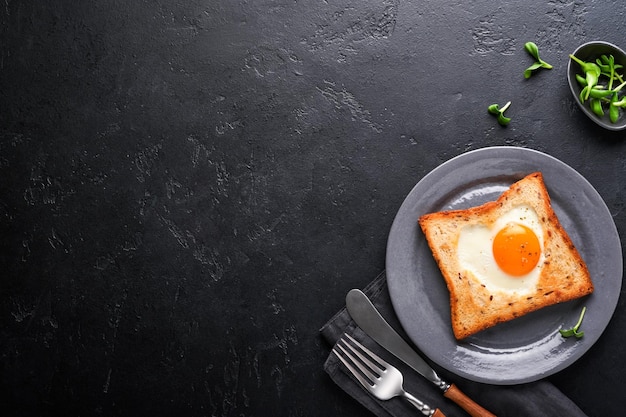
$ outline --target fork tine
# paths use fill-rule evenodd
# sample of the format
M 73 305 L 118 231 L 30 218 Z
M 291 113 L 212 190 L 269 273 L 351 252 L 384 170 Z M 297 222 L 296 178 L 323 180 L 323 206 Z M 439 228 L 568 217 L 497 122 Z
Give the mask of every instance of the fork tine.
M 343 339 L 342 338 L 343 346 L 339 344 L 339 347 L 352 361 L 356 366 L 372 380 L 372 383 L 382 375 L 384 369 L 380 369 L 376 364 L 366 357 Z M 346 348 L 350 350 L 348 352 Z M 356 357 L 352 355 L 356 355 Z M 355 358 L 358 357 L 359 359 Z
M 344 337 L 342 337 L 336 347 L 338 347 L 352 362 L 357 367 L 368 377 L 372 384 L 376 386 L 376 381 L 382 377 L 386 369 L 390 367 L 388 363 L 365 347 L 351 336 L 344 333 Z M 356 355 L 359 359 L 356 358 L 352 355 Z M 347 341 L 350 340 L 352 344 Z
M 371 390 L 372 386 L 372 383 L 358 372 L 356 368 L 349 362 L 333 347 L 332 351 L 348 369 L 352 374 L 366 390 Z
M 390 364 L 385 361 L 377 355 L 368 349 L 348 334 L 344 335 L 350 340 L 360 349 L 376 361 L 383 368 L 378 368 L 382 371 L 380 372 L 384 371 L 384 368 L 389 368 Z M 352 348 L 359 357 L 368 363 L 368 360 L 363 355 L 356 351 Z M 369 361 L 371 363 L 372 363 L 370 359 Z
M 367 362 L 364 363 L 355 357 L 352 353 L 356 353 L 353 348 L 346 344 L 345 340 L 342 340 L 345 345 L 351 350 L 349 351 L 343 346 L 339 344 L 338 346 L 341 351 L 351 360 L 354 365 L 359 368 L 364 375 L 370 380 L 373 386 L 381 373 L 377 370 L 367 366 L 369 366 Z

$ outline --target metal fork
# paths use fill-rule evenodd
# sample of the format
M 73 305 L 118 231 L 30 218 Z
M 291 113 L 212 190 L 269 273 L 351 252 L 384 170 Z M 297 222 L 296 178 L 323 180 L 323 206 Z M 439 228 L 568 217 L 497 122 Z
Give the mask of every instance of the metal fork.
M 388 400 L 397 396 L 401 396 L 405 398 L 420 411 L 425 415 L 431 417 L 446 417 L 439 409 L 434 409 L 421 401 L 414 396 L 403 389 L 403 377 L 400 371 L 363 346 L 348 334 L 345 334 L 331 351 L 335 354 L 354 376 L 359 381 L 362 386 L 380 400 Z M 347 342 L 346 338 L 352 342 L 352 344 Z M 337 349 L 343 353 L 341 355 Z

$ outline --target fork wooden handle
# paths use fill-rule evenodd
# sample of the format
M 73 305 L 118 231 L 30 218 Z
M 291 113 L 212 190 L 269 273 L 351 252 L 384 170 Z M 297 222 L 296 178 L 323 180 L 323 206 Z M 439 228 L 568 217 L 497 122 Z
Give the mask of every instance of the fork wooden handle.
M 476 403 L 461 391 L 455 384 L 451 384 L 449 388 L 445 392 L 443 396 L 453 401 L 467 412 L 473 417 L 496 417 L 496 416 Z

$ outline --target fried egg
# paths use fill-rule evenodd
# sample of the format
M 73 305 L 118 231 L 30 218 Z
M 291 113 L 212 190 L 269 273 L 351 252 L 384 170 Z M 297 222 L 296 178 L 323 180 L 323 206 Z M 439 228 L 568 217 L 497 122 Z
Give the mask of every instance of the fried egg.
M 514 208 L 499 217 L 491 224 L 472 225 L 463 227 L 459 235 L 458 248 L 459 263 L 462 269 L 469 272 L 482 284 L 492 291 L 498 290 L 523 294 L 535 290 L 544 260 L 543 241 L 543 230 L 537 214 L 533 208 L 525 205 L 521 205 Z

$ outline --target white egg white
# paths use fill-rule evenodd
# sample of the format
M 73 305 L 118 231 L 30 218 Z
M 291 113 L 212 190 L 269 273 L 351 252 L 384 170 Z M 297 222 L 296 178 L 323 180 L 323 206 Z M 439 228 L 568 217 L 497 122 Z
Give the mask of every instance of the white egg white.
M 513 292 L 521 294 L 533 292 L 535 290 L 544 260 L 543 231 L 540 221 L 534 209 L 530 206 L 522 205 L 512 209 L 498 218 L 492 225 L 473 225 L 464 227 L 461 231 L 459 237 L 457 251 L 461 268 L 469 272 L 482 284 L 492 291 L 499 291 Z M 501 269 L 494 258 L 492 247 L 495 236 L 504 227 L 511 222 L 524 225 L 532 230 L 539 240 L 541 248 L 540 257 L 536 267 L 527 274 L 520 276 L 512 276 Z

